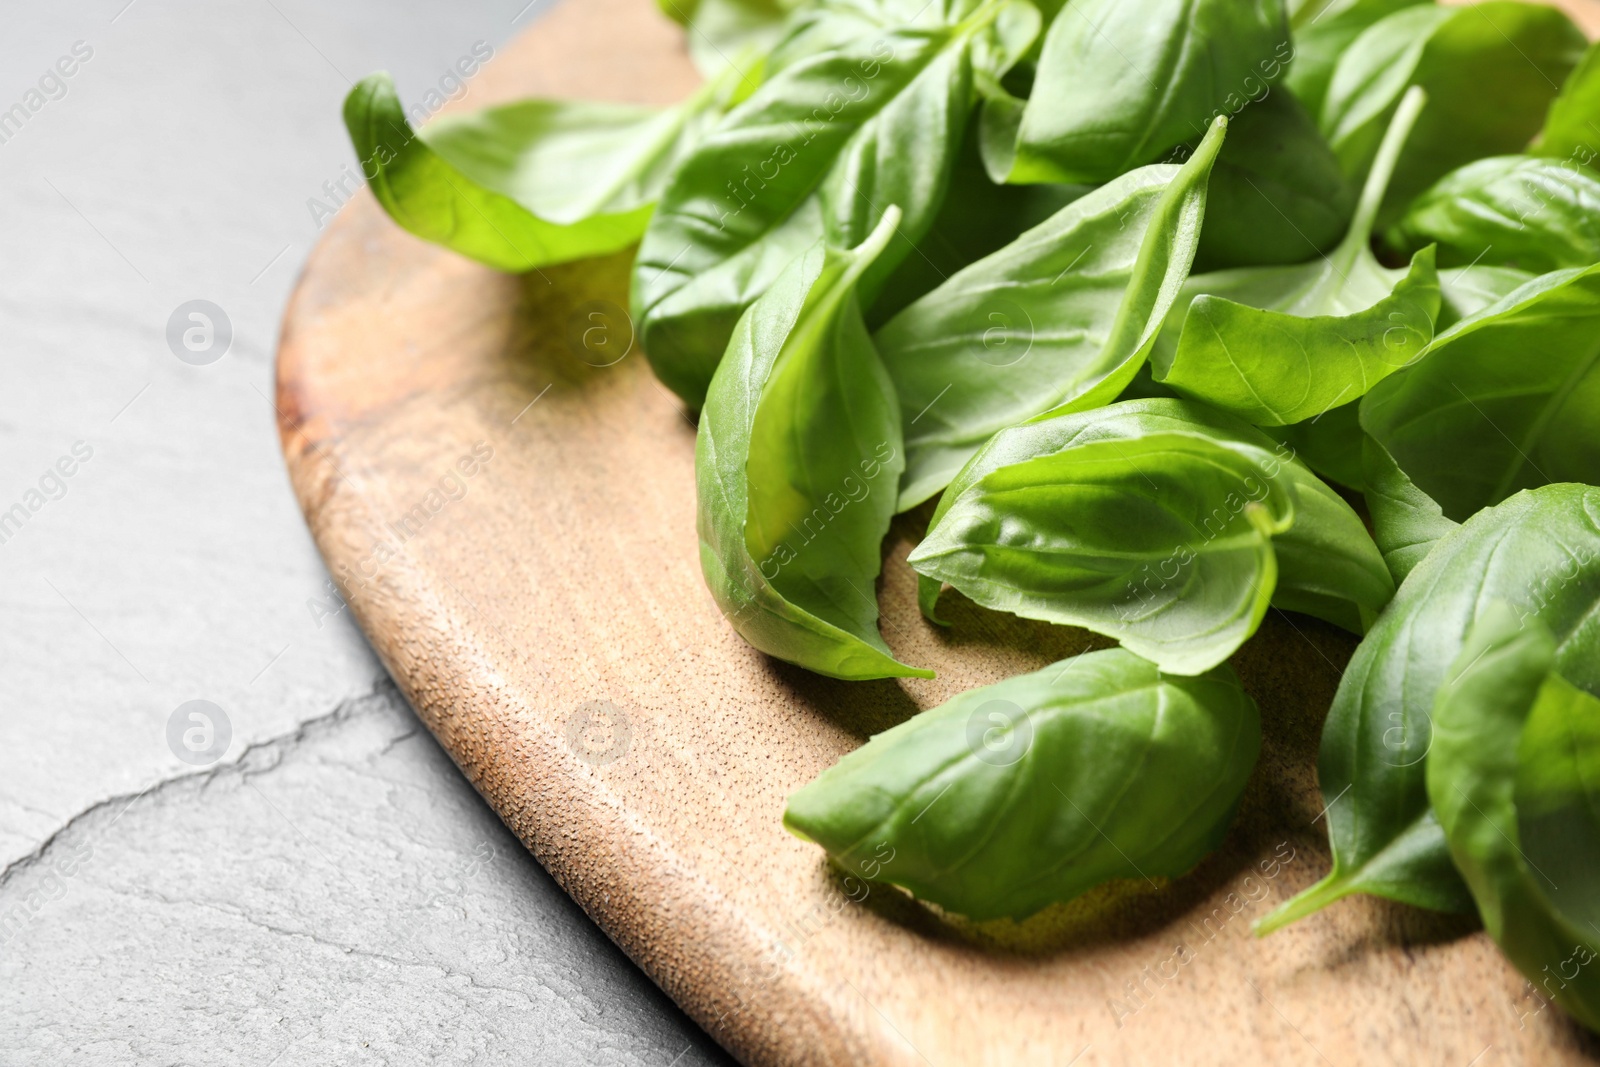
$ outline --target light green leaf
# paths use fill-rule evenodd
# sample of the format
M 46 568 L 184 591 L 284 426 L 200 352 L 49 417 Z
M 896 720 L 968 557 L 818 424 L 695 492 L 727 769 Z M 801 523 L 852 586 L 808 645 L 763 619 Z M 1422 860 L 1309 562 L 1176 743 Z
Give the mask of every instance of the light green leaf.
M 373 193 L 391 217 L 410 232 L 498 269 L 517 272 L 622 250 L 639 239 L 673 168 L 718 114 L 734 83 L 729 79 L 711 83 L 683 104 L 665 111 L 628 105 L 532 100 L 437 119 L 418 134 L 411 129 L 389 75 L 377 72 L 358 83 L 345 100 L 344 119 Z
M 1389 246 L 1405 254 L 1436 243 L 1443 265 L 1508 266 L 1539 273 L 1600 263 L 1600 177 L 1577 164 L 1524 156 L 1503 156 L 1480 160 L 1450 173 L 1416 199 L 1384 237 Z
M 1582 60 L 1569 76 L 1551 105 L 1543 129 L 1529 150 L 1535 154 L 1585 165 L 1593 165 L 1600 152 L 1600 47 L 1590 45 Z
M 1365 175 L 1407 87 L 1423 86 L 1431 103 L 1405 148 L 1379 218 L 1379 226 L 1387 225 L 1412 199 L 1447 173 L 1478 158 L 1520 152 L 1538 130 L 1558 86 L 1577 63 L 1587 42 L 1579 29 L 1557 8 L 1513 0 L 1491 0 L 1457 8 L 1427 4 L 1406 8 L 1370 26 L 1343 52 L 1328 90 L 1321 118 L 1321 127 L 1351 175 Z
M 1312 0 L 1291 7 L 1291 33 L 1294 52 L 1285 83 L 1313 116 L 1321 114 L 1328 88 L 1339 60 L 1363 32 L 1378 21 L 1402 9 L 1426 2 L 1421 0 Z
M 880 567 L 880 545 L 894 511 L 895 489 L 903 462 L 898 413 L 892 389 L 866 333 L 855 291 L 860 278 L 888 243 L 899 217 L 892 208 L 869 241 L 851 253 L 818 245 L 797 259 L 744 315 L 710 389 L 697 440 L 698 524 L 703 572 L 716 602 L 745 640 L 763 652 L 832 677 L 856 679 L 933 675 L 897 662 L 877 631 L 878 608 L 873 586 Z
M 1376 542 L 1397 584 L 1401 583 L 1428 554 L 1437 542 L 1459 528 L 1459 524 L 1445 518 L 1438 504 L 1417 488 L 1382 447 L 1363 435 L 1364 448 L 1365 496 Z
M 906 428 L 907 468 L 899 506 L 905 510 L 937 494 L 994 432 L 1047 412 L 1109 403 L 1136 374 L 1189 270 L 1204 217 L 1206 181 L 1227 127 L 1220 119 L 1194 156 L 1182 168 L 1160 165 L 1137 170 L 1079 199 L 1011 244 L 957 274 L 897 315 L 875 337 L 899 394 Z

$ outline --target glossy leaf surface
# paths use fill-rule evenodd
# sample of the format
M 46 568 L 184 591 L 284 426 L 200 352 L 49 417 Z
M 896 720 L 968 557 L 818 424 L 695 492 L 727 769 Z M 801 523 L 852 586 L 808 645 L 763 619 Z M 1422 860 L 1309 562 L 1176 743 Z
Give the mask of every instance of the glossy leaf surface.
M 907 441 L 907 470 L 899 504 L 903 511 L 937 494 L 992 434 L 1030 418 L 1072 405 L 1092 406 L 1112 401 L 1139 369 L 1192 264 L 1204 216 L 1207 178 L 1227 126 L 1221 120 L 1183 168 L 1159 165 L 1134 171 L 1083 197 L 999 251 L 956 274 L 896 316 L 875 337 L 900 396 Z
M 466 114 L 443 116 L 418 133 L 411 128 L 389 75 L 377 72 L 356 84 L 344 103 L 344 120 L 373 192 L 390 217 L 410 232 L 498 269 L 516 272 L 617 251 L 639 240 L 674 167 L 719 114 L 722 99 L 737 85 L 730 77 L 711 83 L 682 105 L 664 111 L 627 105 L 533 99 Z
M 892 390 L 865 330 L 855 292 L 856 282 L 888 242 L 898 217 L 891 211 L 868 243 L 851 253 L 818 245 L 796 260 L 742 318 L 710 391 L 697 438 L 698 525 L 704 576 L 720 609 L 750 645 L 772 655 L 829 676 L 851 679 L 932 674 L 897 662 L 876 630 L 878 611 L 874 587 L 902 464 L 898 413 Z
M 1052 22 L 1045 39 L 1031 96 L 1022 114 L 1008 180 L 1015 182 L 1106 182 L 1137 166 L 1157 161 L 1172 148 L 1201 136 L 1216 116 L 1225 114 L 1259 93 L 1269 69 L 1280 68 L 1288 55 L 1288 31 L 1282 0 L 1152 0 L 1135 4 L 1120 0 L 1072 0 Z
M 1193 277 L 1184 294 L 1190 298 L 1175 351 L 1160 350 L 1154 363 L 1156 380 L 1262 426 L 1284 426 L 1304 421 L 1360 398 L 1375 384 L 1416 358 L 1432 339 L 1440 301 L 1438 280 L 1431 248 L 1417 253 L 1408 272 L 1383 269 L 1368 247 L 1374 219 L 1406 139 L 1424 106 L 1422 90 L 1412 90 L 1400 108 L 1369 177 L 1348 235 L 1334 254 L 1292 270 L 1261 268 Z
M 1434 715 L 1435 743 L 1428 760 L 1427 787 L 1454 860 L 1471 890 L 1488 933 L 1542 995 L 1554 1000 L 1590 1029 L 1600 1025 L 1600 875 L 1594 849 L 1600 838 L 1600 700 L 1556 674 L 1556 642 L 1538 622 L 1527 625 L 1508 604 L 1487 604 L 1439 692 Z
M 1110 879 L 1174 877 L 1184 874 L 1221 841 L 1261 746 L 1259 712 L 1227 667 L 1193 679 L 1168 676 L 1130 652 L 1114 649 L 1081 656 L 989 687 L 969 691 L 870 740 L 789 799 L 784 822 L 791 831 L 822 846 L 845 869 L 903 886 L 919 897 L 975 919 L 1021 918 Z
M 1321 118 L 1322 129 L 1352 176 L 1364 174 L 1375 156 L 1384 131 L 1408 86 L 1423 86 L 1430 102 L 1400 160 L 1378 223 L 1386 226 L 1410 201 L 1444 175 L 1478 158 L 1520 152 L 1539 131 L 1558 88 L 1580 59 L 1587 40 L 1566 15 L 1553 7 L 1510 0 L 1488 0 L 1460 8 L 1423 4 L 1396 12 L 1363 32 L 1342 55 L 1328 90 Z
M 1577 164 L 1524 156 L 1505 156 L 1480 160 L 1447 175 L 1413 202 L 1384 238 L 1389 245 L 1405 254 L 1436 243 L 1442 266 L 1482 265 L 1514 267 L 1534 274 L 1600 263 L 1600 175 Z
M 1386 448 L 1419 488 L 1440 503 L 1446 515 L 1458 521 L 1521 490 L 1554 482 L 1600 483 L 1600 270 L 1600 266 L 1543 275 L 1441 335 L 1418 362 L 1380 384 L 1361 403 L 1362 426 Z
M 1222 662 L 1255 632 L 1269 604 L 1319 615 L 1359 631 L 1363 610 L 1374 616 L 1394 593 L 1390 576 L 1359 518 L 1340 497 L 1268 439 L 1245 424 L 1192 402 L 1150 399 L 1037 421 L 997 434 L 948 487 L 925 538 L 909 557 L 920 576 L 924 613 L 933 616 L 941 583 L 948 583 L 982 606 L 1106 634 L 1173 674 L 1200 674 Z
M 1600 688 L 1600 488 L 1557 484 L 1523 493 L 1479 514 L 1441 540 L 1409 574 L 1394 599 L 1359 646 L 1341 682 L 1324 728 L 1318 771 L 1334 860 L 1331 874 L 1263 920 L 1260 930 L 1277 929 L 1352 893 L 1369 893 L 1438 910 L 1468 910 L 1473 903 L 1450 857 L 1444 834 L 1430 807 L 1425 778 L 1433 738 L 1431 717 L 1440 686 L 1461 652 L 1480 605 L 1502 599 L 1555 634 L 1557 667 L 1565 678 L 1587 689 Z

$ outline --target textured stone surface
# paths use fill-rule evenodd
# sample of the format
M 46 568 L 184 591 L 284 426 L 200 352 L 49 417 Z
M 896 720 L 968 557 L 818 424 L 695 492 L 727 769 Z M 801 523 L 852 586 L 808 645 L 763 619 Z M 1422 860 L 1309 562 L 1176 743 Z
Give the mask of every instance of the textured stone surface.
M 388 682 L 281 739 L 252 747 L 235 762 L 169 779 L 135 797 L 113 799 L 79 817 L 7 877 L 1 902 L 8 941 L 0 961 L 0 1062 L 11 1065 L 64 1063 L 303 1064 L 555 1063 L 660 1065 L 723 1062 L 713 1045 L 599 933 L 473 792 Z
M 69 0 L 8 7 L 0 48 L 0 113 L 21 101 L 77 42 L 89 53 L 0 147 L 0 513 L 20 502 L 78 441 L 93 453 L 17 530 L 0 530 L 0 868 L 0 1064 L 488 1062 L 691 1064 L 722 1056 L 598 931 L 509 836 L 398 699 L 347 613 L 323 613 L 326 577 L 286 483 L 269 399 L 278 319 L 301 262 L 321 232 L 308 202 L 346 174 L 352 158 L 337 113 L 348 79 L 385 66 L 416 101 L 480 41 L 496 50 L 551 5 L 515 0 L 314 3 L 309 0 Z M 200 770 L 179 760 L 166 742 L 167 719 L 181 702 L 211 699 L 229 716 L 233 742 L 219 764 Z M 180 363 L 164 338 L 174 308 L 198 297 L 223 307 L 235 334 L 229 354 L 207 367 Z

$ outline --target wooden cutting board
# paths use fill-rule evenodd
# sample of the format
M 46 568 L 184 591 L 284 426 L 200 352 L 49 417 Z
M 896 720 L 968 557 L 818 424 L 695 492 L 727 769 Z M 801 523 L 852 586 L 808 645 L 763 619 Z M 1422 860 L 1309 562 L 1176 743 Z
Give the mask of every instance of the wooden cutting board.
M 1247 924 L 1324 873 L 1329 864 L 1312 770 L 1320 726 L 1353 639 L 1305 619 L 1275 616 L 1235 662 L 1265 714 L 1264 754 L 1228 843 L 1191 875 L 1172 883 L 1117 883 L 1022 923 L 973 924 L 944 917 L 891 888 L 842 877 L 780 826 L 785 796 L 871 735 L 953 695 L 1103 644 L 1080 632 L 1024 622 L 948 598 L 954 628 L 939 632 L 919 619 L 906 555 L 918 532 L 909 521 L 896 528 L 880 589 L 886 638 L 902 660 L 936 667 L 938 680 L 849 684 L 816 677 L 753 653 L 720 617 L 700 579 L 694 524 L 693 426 L 633 348 L 626 316 L 627 256 L 507 278 L 426 244 L 394 227 L 364 192 L 340 214 L 310 258 L 284 320 L 278 366 L 279 427 L 292 481 L 314 537 L 362 628 L 423 719 L 502 818 L 609 935 L 723 1045 L 748 1064 L 1066 1065 L 1267 1063 L 1496 1065 L 1600 1063 L 1597 1043 L 1539 1001 L 1474 924 L 1367 899 L 1343 903 L 1264 941 L 1251 938 Z M 469 107 L 528 94 L 670 103 L 696 83 L 679 34 L 647 0 L 585 0 L 561 6 L 501 54 L 473 87 Z

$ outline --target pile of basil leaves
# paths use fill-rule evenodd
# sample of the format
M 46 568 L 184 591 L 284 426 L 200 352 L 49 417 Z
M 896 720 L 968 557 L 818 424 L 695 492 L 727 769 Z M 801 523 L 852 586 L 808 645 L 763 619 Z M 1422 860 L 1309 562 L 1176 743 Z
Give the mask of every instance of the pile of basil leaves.
M 1568 17 L 1549 7 L 1499 0 L 1464 7 L 1386 0 L 662 0 L 707 76 L 702 90 L 672 109 L 532 99 L 411 128 L 389 77 L 373 74 L 350 93 L 344 114 L 375 196 L 404 228 L 496 268 L 516 272 L 636 247 L 631 316 L 656 374 L 699 414 L 697 459 L 701 560 L 716 602 L 747 642 L 768 654 L 839 679 L 931 675 L 899 661 L 880 635 L 874 585 L 892 516 L 938 499 L 925 538 L 910 556 L 929 620 L 946 586 L 987 608 L 1095 631 L 1121 643 L 954 699 L 874 738 L 789 800 L 786 825 L 849 865 L 973 919 L 1024 916 L 1111 878 L 1183 875 L 1225 834 L 1260 748 L 1260 712 L 1225 663 L 1275 606 L 1364 634 L 1326 723 L 1319 768 L 1333 853 L 1332 873 L 1259 924 L 1272 930 L 1355 892 L 1478 914 L 1539 991 L 1600 1028 L 1600 488 L 1600 60 Z

